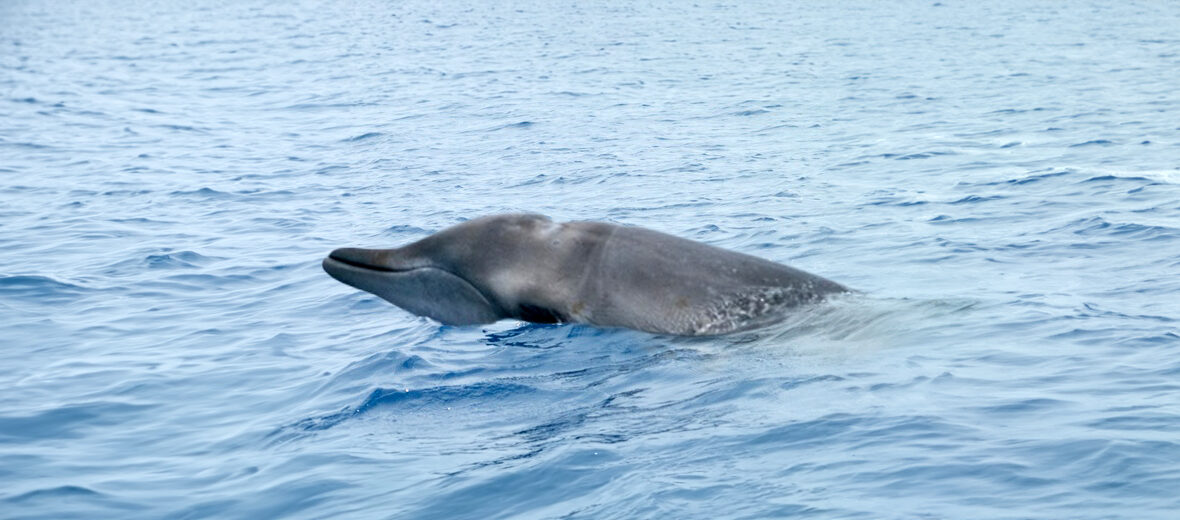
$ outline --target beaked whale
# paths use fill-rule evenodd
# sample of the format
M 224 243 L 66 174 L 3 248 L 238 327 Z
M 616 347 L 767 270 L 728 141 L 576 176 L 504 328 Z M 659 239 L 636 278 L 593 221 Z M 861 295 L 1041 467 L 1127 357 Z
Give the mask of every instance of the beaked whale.
M 482 324 L 508 318 L 541 323 L 573 322 L 683 336 L 714 335 L 753 329 L 783 320 L 794 307 L 820 301 L 828 295 L 850 291 L 836 282 L 764 259 L 641 228 L 586 221 L 559 223 L 538 214 L 504 214 L 477 218 L 443 230 L 404 247 L 389 249 L 340 248 L 323 260 L 323 270 L 341 282 L 372 293 L 408 311 L 450 325 Z

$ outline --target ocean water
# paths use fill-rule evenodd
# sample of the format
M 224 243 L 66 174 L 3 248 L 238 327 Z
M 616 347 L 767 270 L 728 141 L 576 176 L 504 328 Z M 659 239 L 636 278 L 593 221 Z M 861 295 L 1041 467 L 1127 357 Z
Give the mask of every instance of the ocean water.
M 859 518 L 1175 518 L 1180 506 L 1180 132 L 1180 4 L 1173 2 L 436 2 L 408 1 L 316 2 L 11 2 L 0 5 L 0 518 Z M 481 214 L 534 210 L 560 220 L 601 220 L 646 227 L 783 262 L 846 284 L 860 292 L 800 311 L 783 324 L 752 333 L 695 340 L 575 325 L 440 326 L 328 278 L 319 260 L 336 246 L 393 247 Z

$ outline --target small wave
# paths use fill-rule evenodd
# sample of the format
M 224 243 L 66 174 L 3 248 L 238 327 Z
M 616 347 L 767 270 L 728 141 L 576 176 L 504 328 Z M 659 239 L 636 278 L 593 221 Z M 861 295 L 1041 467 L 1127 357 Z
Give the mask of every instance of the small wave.
M 294 428 L 306 431 L 327 430 L 348 419 L 366 414 L 377 408 L 396 407 L 419 409 L 433 406 L 444 405 L 470 400 L 502 399 L 507 396 L 536 392 L 534 387 L 520 384 L 496 382 L 479 382 L 466 385 L 442 386 L 422 389 L 396 388 L 378 388 L 372 391 L 360 405 L 321 417 L 305 419 L 293 425 Z
M 1136 415 L 1122 415 L 1105 418 L 1087 423 L 1091 427 L 1102 430 L 1143 431 L 1156 431 L 1162 433 L 1174 432 L 1180 428 L 1180 416 L 1165 414 L 1140 413 Z
M 158 269 L 161 268 L 169 269 L 180 268 L 195 268 L 202 264 L 207 263 L 213 259 L 192 251 L 185 251 L 159 254 L 147 256 L 143 262 L 148 268 Z
M 1003 199 L 1006 197 L 1000 196 L 983 196 L 971 195 L 948 203 L 953 205 L 966 204 L 970 204 L 995 200 Z
M 88 426 L 99 426 L 117 424 L 126 416 L 141 412 L 153 406 L 110 402 L 90 402 L 92 403 L 71 404 L 23 416 L 0 416 L 0 438 L 25 439 L 76 438 L 83 434 L 78 431 Z
M 485 131 L 489 132 L 502 130 L 509 129 L 522 129 L 529 128 L 535 125 L 536 123 L 529 121 L 522 121 L 514 123 L 506 124 L 486 129 Z
M 742 117 L 745 117 L 770 113 L 770 110 L 760 109 L 752 109 L 750 110 L 744 110 L 732 113 L 730 115 Z
M 37 500 L 44 498 L 52 500 L 67 499 L 73 499 L 85 497 L 99 497 L 104 496 L 103 494 L 85 487 L 73 485 L 65 485 L 56 487 L 39 489 L 31 491 L 5 499 L 5 502 L 16 503 Z
M 598 402 L 593 405 L 565 412 L 554 419 L 538 425 L 515 432 L 515 435 L 522 437 L 529 442 L 536 443 L 550 440 L 558 437 L 567 432 L 577 429 L 588 421 L 592 416 L 598 418 L 608 413 L 606 409 L 612 406 L 615 401 L 621 398 L 632 397 L 642 390 L 632 390 L 613 395 Z M 624 435 L 619 437 L 615 441 L 625 439 Z M 601 442 L 605 439 L 597 439 Z
M 1055 399 L 1045 398 L 1034 398 L 1032 399 L 1022 399 L 998 405 L 987 406 L 980 408 L 981 412 L 993 414 L 1039 413 L 1063 409 L 1071 404 L 1068 402 Z
M 424 235 L 428 233 L 428 231 L 419 227 L 408 225 L 394 225 L 385 229 L 385 233 L 399 236 L 402 235 Z
M 927 222 L 942 224 L 954 224 L 974 222 L 978 221 L 981 219 L 974 217 L 955 218 L 949 215 L 941 214 L 927 220 Z
M 294 104 L 283 107 L 284 110 L 309 110 L 330 109 L 349 108 L 357 106 L 353 103 L 319 103 L 307 102 Z
M 52 146 L 44 144 L 29 142 L 11 142 L 4 140 L 0 140 L 0 145 L 3 145 L 20 148 L 36 149 L 40 150 L 53 148 Z
M 207 288 L 216 287 L 233 286 L 255 282 L 259 279 L 255 275 L 243 274 L 217 275 L 201 273 L 188 273 L 184 274 L 167 275 L 163 280 L 193 284 L 198 287 Z
M 334 381 L 350 382 L 361 381 L 376 375 L 387 376 L 403 374 L 407 372 L 422 369 L 426 369 L 432 366 L 428 361 L 417 355 L 407 354 L 397 351 L 390 351 L 372 355 L 364 359 L 353 363 L 339 371 L 334 377 Z
M 37 300 L 53 303 L 80 297 L 87 292 L 87 288 L 56 280 L 50 277 L 38 275 L 18 275 L 16 276 L 0 276 L 0 295 Z
M 892 205 L 902 207 L 917 206 L 929 204 L 929 201 L 921 200 L 905 199 L 897 197 L 888 197 L 888 198 L 877 200 L 869 203 L 870 205 L 879 206 L 883 205 L 887 206 Z
M 786 382 L 779 385 L 783 390 L 790 390 L 815 383 L 830 382 L 840 382 L 845 381 L 845 378 L 834 375 L 824 375 L 822 376 L 818 376 L 799 379 Z
M 357 142 L 366 140 L 385 135 L 380 132 L 369 132 L 363 134 L 348 138 L 342 140 L 341 142 Z
M 204 128 L 199 128 L 187 125 L 171 124 L 165 124 L 161 125 L 155 125 L 155 128 L 160 128 L 173 131 L 184 132 L 206 133 L 209 131 Z
M 1180 237 L 1180 229 L 1166 226 L 1140 224 L 1136 223 L 1113 223 L 1101 217 L 1089 217 L 1072 221 L 1063 226 L 1050 230 L 1050 232 L 1071 232 L 1076 235 L 1089 236 L 1120 236 L 1144 240 L 1174 239 Z
M 878 156 L 882 158 L 898 160 L 911 160 L 924 159 L 938 156 L 949 155 L 955 155 L 955 152 L 929 151 L 927 152 L 920 152 L 905 154 L 885 153 Z
M 1059 109 L 1054 109 L 1043 107 L 1033 107 L 1035 108 L 1023 109 L 1003 109 L 991 112 L 993 114 L 1026 113 L 1031 112 L 1056 111 Z M 1018 73 L 1011 76 L 1013 77 L 1026 76 L 1027 74 Z
M 1180 184 L 1180 169 L 1175 170 L 1155 170 L 1133 171 L 1114 171 L 1096 172 L 1101 174 L 1090 178 L 1082 182 L 1115 181 L 1129 181 L 1161 183 L 1170 184 Z
M 230 193 L 219 191 L 208 187 L 204 187 L 196 190 L 180 190 L 171 192 L 169 195 L 182 197 L 191 196 L 195 196 L 209 198 L 226 198 L 231 196 Z
M 1112 141 L 1104 139 L 1098 139 L 1070 145 L 1071 148 L 1091 146 L 1105 146 L 1114 144 Z
M 987 183 L 987 185 L 992 185 L 1005 183 L 1012 185 L 1024 185 L 1043 181 L 1068 175 L 1075 172 L 1067 170 L 1065 171 L 1061 171 L 1030 175 L 1012 179 L 996 183 Z
M 1127 176 L 1105 175 L 1093 177 L 1084 180 L 1083 183 L 1114 181 L 1150 181 L 1150 179 L 1143 177 Z

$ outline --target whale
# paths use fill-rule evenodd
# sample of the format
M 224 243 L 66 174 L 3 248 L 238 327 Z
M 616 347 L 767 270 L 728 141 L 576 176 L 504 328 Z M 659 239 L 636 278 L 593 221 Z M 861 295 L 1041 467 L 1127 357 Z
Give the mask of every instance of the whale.
M 785 320 L 796 309 L 851 290 L 838 283 L 776 262 L 644 228 L 592 221 L 557 222 L 540 214 L 496 214 L 468 220 L 401 247 L 388 249 L 338 248 L 321 261 L 325 272 L 340 282 L 375 295 L 415 315 L 431 318 L 445 325 L 476 325 L 511 319 L 537 323 L 578 323 L 679 336 L 710 336 L 750 330 Z

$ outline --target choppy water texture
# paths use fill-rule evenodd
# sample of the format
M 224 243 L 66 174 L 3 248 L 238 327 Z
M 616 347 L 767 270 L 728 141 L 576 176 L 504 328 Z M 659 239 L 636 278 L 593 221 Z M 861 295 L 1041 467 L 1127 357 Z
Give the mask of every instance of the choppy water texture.
M 742 2 L 732 3 L 370 2 L 0 2 L 0 518 L 1074 518 L 1176 518 L 1180 485 L 1180 4 L 1173 2 Z M 643 226 L 791 264 L 863 291 L 804 312 L 769 331 L 710 339 L 678 339 L 628 331 L 504 322 L 487 327 L 441 327 L 329 279 L 318 263 L 331 248 L 396 246 L 476 215 L 520 210 Z

